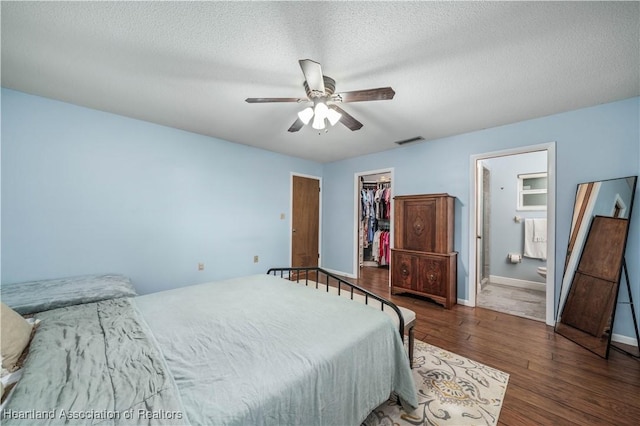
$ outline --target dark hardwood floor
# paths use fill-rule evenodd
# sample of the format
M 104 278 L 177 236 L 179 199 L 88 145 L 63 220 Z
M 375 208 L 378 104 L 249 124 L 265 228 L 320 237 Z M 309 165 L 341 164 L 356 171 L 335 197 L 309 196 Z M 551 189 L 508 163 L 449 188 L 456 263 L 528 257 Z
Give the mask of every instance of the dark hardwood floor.
M 425 299 L 402 295 L 391 295 L 388 285 L 388 268 L 363 268 L 360 279 L 347 279 L 415 312 L 417 316 L 415 338 L 509 373 L 510 377 L 498 425 L 640 425 L 640 361 L 611 348 L 609 359 L 603 359 L 554 332 L 552 328 L 543 323 L 481 308 L 474 308 L 458 305 L 448 310 Z

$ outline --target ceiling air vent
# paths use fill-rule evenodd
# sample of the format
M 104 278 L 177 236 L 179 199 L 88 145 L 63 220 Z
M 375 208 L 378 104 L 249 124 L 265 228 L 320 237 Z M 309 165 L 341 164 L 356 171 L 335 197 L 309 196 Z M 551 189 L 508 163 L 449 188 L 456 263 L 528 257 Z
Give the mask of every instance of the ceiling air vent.
M 394 142 L 399 145 L 402 145 L 410 143 L 419 141 L 424 140 L 424 137 L 420 136 L 417 136 L 415 137 L 403 140 L 398 141 Z

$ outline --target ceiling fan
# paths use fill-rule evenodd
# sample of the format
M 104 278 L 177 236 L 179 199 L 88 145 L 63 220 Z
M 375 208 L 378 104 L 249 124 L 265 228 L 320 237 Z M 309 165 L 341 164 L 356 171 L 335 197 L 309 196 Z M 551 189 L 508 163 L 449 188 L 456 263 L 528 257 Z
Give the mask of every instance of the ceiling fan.
M 299 63 L 305 78 L 304 86 L 308 98 L 248 98 L 244 101 L 251 103 L 294 102 L 300 103 L 313 102 L 313 107 L 308 107 L 298 113 L 298 117 L 288 130 L 290 132 L 296 132 L 313 120 L 312 127 L 317 130 L 325 129 L 328 121 L 332 127 L 339 121 L 352 131 L 358 130 L 363 127 L 363 124 L 339 107 L 337 103 L 383 100 L 392 100 L 395 94 L 394 90 L 390 87 L 335 93 L 335 80 L 322 74 L 321 64 L 309 59 L 302 59 Z

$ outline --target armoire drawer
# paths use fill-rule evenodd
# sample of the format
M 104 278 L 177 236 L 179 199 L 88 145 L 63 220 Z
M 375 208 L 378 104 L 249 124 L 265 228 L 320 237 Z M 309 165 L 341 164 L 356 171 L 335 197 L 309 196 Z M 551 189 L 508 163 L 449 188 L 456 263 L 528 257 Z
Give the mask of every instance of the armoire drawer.
M 440 254 L 392 249 L 392 265 L 391 288 L 392 294 L 401 293 L 410 293 L 427 297 L 449 308 L 455 304 L 457 299 L 456 283 L 456 265 L 457 253 Z

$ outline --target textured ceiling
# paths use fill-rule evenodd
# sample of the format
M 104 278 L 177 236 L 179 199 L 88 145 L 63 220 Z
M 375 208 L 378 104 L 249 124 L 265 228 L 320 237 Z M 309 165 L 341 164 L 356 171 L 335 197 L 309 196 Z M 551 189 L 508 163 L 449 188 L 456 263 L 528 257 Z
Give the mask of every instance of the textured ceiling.
M 2 86 L 9 88 L 303 158 L 325 162 L 396 148 L 394 142 L 420 135 L 429 140 L 640 95 L 640 2 L 111 2 L 2 2 Z M 303 76 L 297 61 L 306 58 L 322 63 L 324 74 L 336 79 L 338 92 L 390 86 L 397 92 L 393 100 L 342 104 L 343 108 L 365 125 L 355 133 L 340 124 L 321 134 L 307 126 L 297 133 L 286 132 L 302 106 L 294 103 L 246 104 L 246 97 L 304 97 Z

